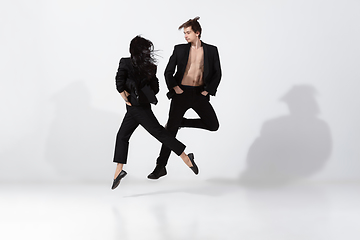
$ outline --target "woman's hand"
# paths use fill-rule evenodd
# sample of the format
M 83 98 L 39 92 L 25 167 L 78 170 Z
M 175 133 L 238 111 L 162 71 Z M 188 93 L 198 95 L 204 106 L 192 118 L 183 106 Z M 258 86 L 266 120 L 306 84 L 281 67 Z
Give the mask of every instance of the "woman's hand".
M 126 105 L 131 106 L 132 106 L 128 99 L 128 97 L 130 94 L 126 91 L 124 89 L 124 91 L 120 93 L 120 94 L 124 100 L 126 104 Z

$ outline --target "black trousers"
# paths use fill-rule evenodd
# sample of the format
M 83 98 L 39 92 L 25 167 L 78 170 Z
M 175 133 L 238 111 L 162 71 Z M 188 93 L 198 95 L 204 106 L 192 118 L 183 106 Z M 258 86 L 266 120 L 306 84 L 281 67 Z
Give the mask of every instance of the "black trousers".
M 215 112 L 212 106 L 209 101 L 209 96 L 203 96 L 201 93 L 203 87 L 184 86 L 180 86 L 184 92 L 181 94 L 177 94 L 172 97 L 169 113 L 169 117 L 166 129 L 171 135 L 175 137 L 180 126 L 181 127 L 198 128 L 207 130 L 212 131 L 216 131 L 219 127 L 219 123 Z M 161 148 L 159 156 L 157 159 L 157 164 L 159 165 L 166 166 L 168 159 L 170 155 L 171 151 L 164 143 Z M 187 119 L 183 117 L 186 111 L 191 108 L 198 114 L 200 118 L 194 119 Z
M 115 149 L 114 158 L 113 162 L 126 164 L 128 154 L 129 140 L 131 136 L 135 130 L 139 125 L 143 126 L 148 132 L 167 147 L 170 151 L 174 151 L 177 155 L 181 155 L 185 148 L 185 145 L 179 141 L 167 131 L 160 124 L 152 112 L 150 104 L 145 105 L 137 106 L 127 106 L 127 111 L 116 137 Z

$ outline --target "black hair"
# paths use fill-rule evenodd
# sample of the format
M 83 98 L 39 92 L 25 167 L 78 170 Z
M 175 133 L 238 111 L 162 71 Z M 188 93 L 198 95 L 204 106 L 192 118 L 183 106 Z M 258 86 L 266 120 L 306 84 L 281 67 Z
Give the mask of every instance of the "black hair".
M 154 48 L 153 43 L 149 40 L 142 37 L 138 35 L 131 40 L 130 47 L 129 51 L 130 49 L 131 58 L 133 66 L 137 69 L 140 74 L 141 75 L 145 77 L 150 78 L 156 73 L 156 60 L 154 54 Z

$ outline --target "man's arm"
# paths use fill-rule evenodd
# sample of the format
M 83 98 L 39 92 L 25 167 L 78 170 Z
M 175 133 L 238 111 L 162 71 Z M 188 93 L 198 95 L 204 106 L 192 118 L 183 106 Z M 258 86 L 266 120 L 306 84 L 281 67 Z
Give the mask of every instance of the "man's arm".
M 208 92 L 211 95 L 215 95 L 217 90 L 217 88 L 220 82 L 222 74 L 219 55 L 217 47 L 213 46 L 215 51 L 213 55 L 213 65 L 211 66 L 213 69 L 213 75 L 209 82 L 205 87 L 204 90 Z
M 174 87 L 178 86 L 178 84 L 175 78 L 174 77 L 175 69 L 177 65 L 176 46 L 175 46 L 172 54 L 166 67 L 164 74 L 167 86 L 169 90 L 174 89 Z

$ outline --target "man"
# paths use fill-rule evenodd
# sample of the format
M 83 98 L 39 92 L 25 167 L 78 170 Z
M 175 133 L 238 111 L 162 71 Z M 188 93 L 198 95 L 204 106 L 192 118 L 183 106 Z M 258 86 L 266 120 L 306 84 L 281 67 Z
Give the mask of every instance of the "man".
M 202 29 L 198 21 L 199 17 L 187 21 L 179 27 L 179 30 L 183 28 L 185 37 L 188 44 L 184 44 L 176 45 L 165 70 L 165 79 L 169 91 L 167 95 L 171 102 L 168 121 L 165 127 L 173 136 L 176 136 L 178 129 L 184 127 L 199 128 L 211 131 L 216 131 L 219 127 L 219 123 L 215 112 L 209 101 L 211 95 L 215 96 L 221 77 L 221 71 L 219 55 L 216 47 L 205 43 L 200 40 Z M 165 166 L 172 151 L 163 144 L 157 162 L 157 164 L 153 172 L 148 175 L 148 179 L 157 179 L 167 174 Z M 184 118 L 185 112 L 191 108 L 198 114 L 200 118 L 194 119 L 188 119 Z

